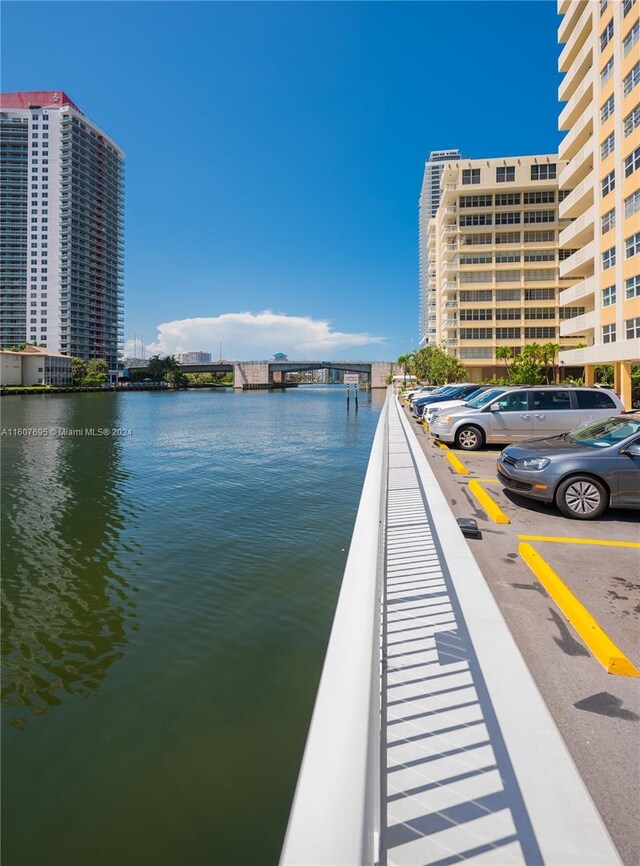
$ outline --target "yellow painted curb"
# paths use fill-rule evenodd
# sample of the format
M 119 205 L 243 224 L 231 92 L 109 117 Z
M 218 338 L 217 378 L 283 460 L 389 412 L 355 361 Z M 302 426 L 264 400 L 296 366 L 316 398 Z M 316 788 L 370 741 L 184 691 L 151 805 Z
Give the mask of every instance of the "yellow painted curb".
M 465 475 L 469 475 L 469 471 L 463 463 L 459 459 L 456 455 L 447 450 L 446 456 L 454 469 L 458 474 Z
M 436 444 L 440 449 L 445 450 L 449 450 L 449 446 L 446 443 L 442 442 L 436 440 Z
M 640 672 L 612 641 L 589 612 L 571 592 L 549 565 L 529 543 L 519 543 L 518 551 L 520 555 L 596 658 L 609 673 L 625 676 L 640 677 Z
M 640 548 L 640 542 L 618 541 L 591 539 L 584 539 L 569 537 L 538 536 L 534 535 L 518 535 L 519 539 L 534 541 L 583 544 L 606 546 L 614 546 L 632 548 Z
M 509 524 L 510 520 L 488 493 L 482 488 L 478 480 L 474 479 L 469 482 L 469 488 L 493 522 L 500 524 Z

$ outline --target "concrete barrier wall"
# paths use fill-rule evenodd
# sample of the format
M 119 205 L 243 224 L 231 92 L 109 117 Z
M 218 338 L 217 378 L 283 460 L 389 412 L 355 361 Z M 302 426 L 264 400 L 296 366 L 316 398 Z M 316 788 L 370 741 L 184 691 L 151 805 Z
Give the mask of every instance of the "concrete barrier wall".
M 270 382 L 269 373 L 269 366 L 268 362 L 239 362 L 234 364 L 234 369 L 233 373 L 234 377 L 233 385 L 235 389 L 242 389 L 244 385 L 267 384 Z

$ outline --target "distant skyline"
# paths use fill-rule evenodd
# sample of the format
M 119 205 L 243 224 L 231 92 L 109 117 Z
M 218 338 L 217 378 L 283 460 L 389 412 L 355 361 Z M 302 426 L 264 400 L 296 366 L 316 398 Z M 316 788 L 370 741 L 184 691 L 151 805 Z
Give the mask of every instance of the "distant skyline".
M 202 349 L 235 357 L 266 357 L 279 350 L 295 357 L 393 358 L 418 346 L 417 204 L 425 161 L 431 150 L 455 148 L 472 158 L 557 151 L 557 6 L 549 2 L 306 3 L 7 2 L 3 5 L 2 90 L 62 89 L 126 151 L 125 333 L 130 353 L 134 334 L 143 335 L 149 349 L 175 352 Z

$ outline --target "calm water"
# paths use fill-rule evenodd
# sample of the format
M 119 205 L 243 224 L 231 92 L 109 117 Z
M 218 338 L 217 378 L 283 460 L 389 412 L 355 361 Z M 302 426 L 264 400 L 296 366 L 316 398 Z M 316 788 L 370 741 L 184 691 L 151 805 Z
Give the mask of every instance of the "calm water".
M 3 398 L 2 428 L 126 428 L 130 437 L 2 438 L 3 646 L 3 863 L 7 866 L 123 866 L 130 864 L 256 866 L 276 864 L 287 820 L 382 395 L 360 395 L 360 412 L 347 415 L 343 388 L 302 388 L 279 393 L 212 391 Z

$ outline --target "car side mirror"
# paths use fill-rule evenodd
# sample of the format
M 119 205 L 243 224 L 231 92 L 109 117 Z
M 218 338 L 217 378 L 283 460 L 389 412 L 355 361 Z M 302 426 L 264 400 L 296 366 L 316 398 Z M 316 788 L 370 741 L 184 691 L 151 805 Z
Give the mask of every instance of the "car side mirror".
M 640 457 L 640 442 L 636 442 L 630 444 L 622 449 L 619 453 L 634 457 Z
M 498 404 L 491 404 L 487 409 L 487 411 L 493 412 L 500 411 L 500 405 Z

